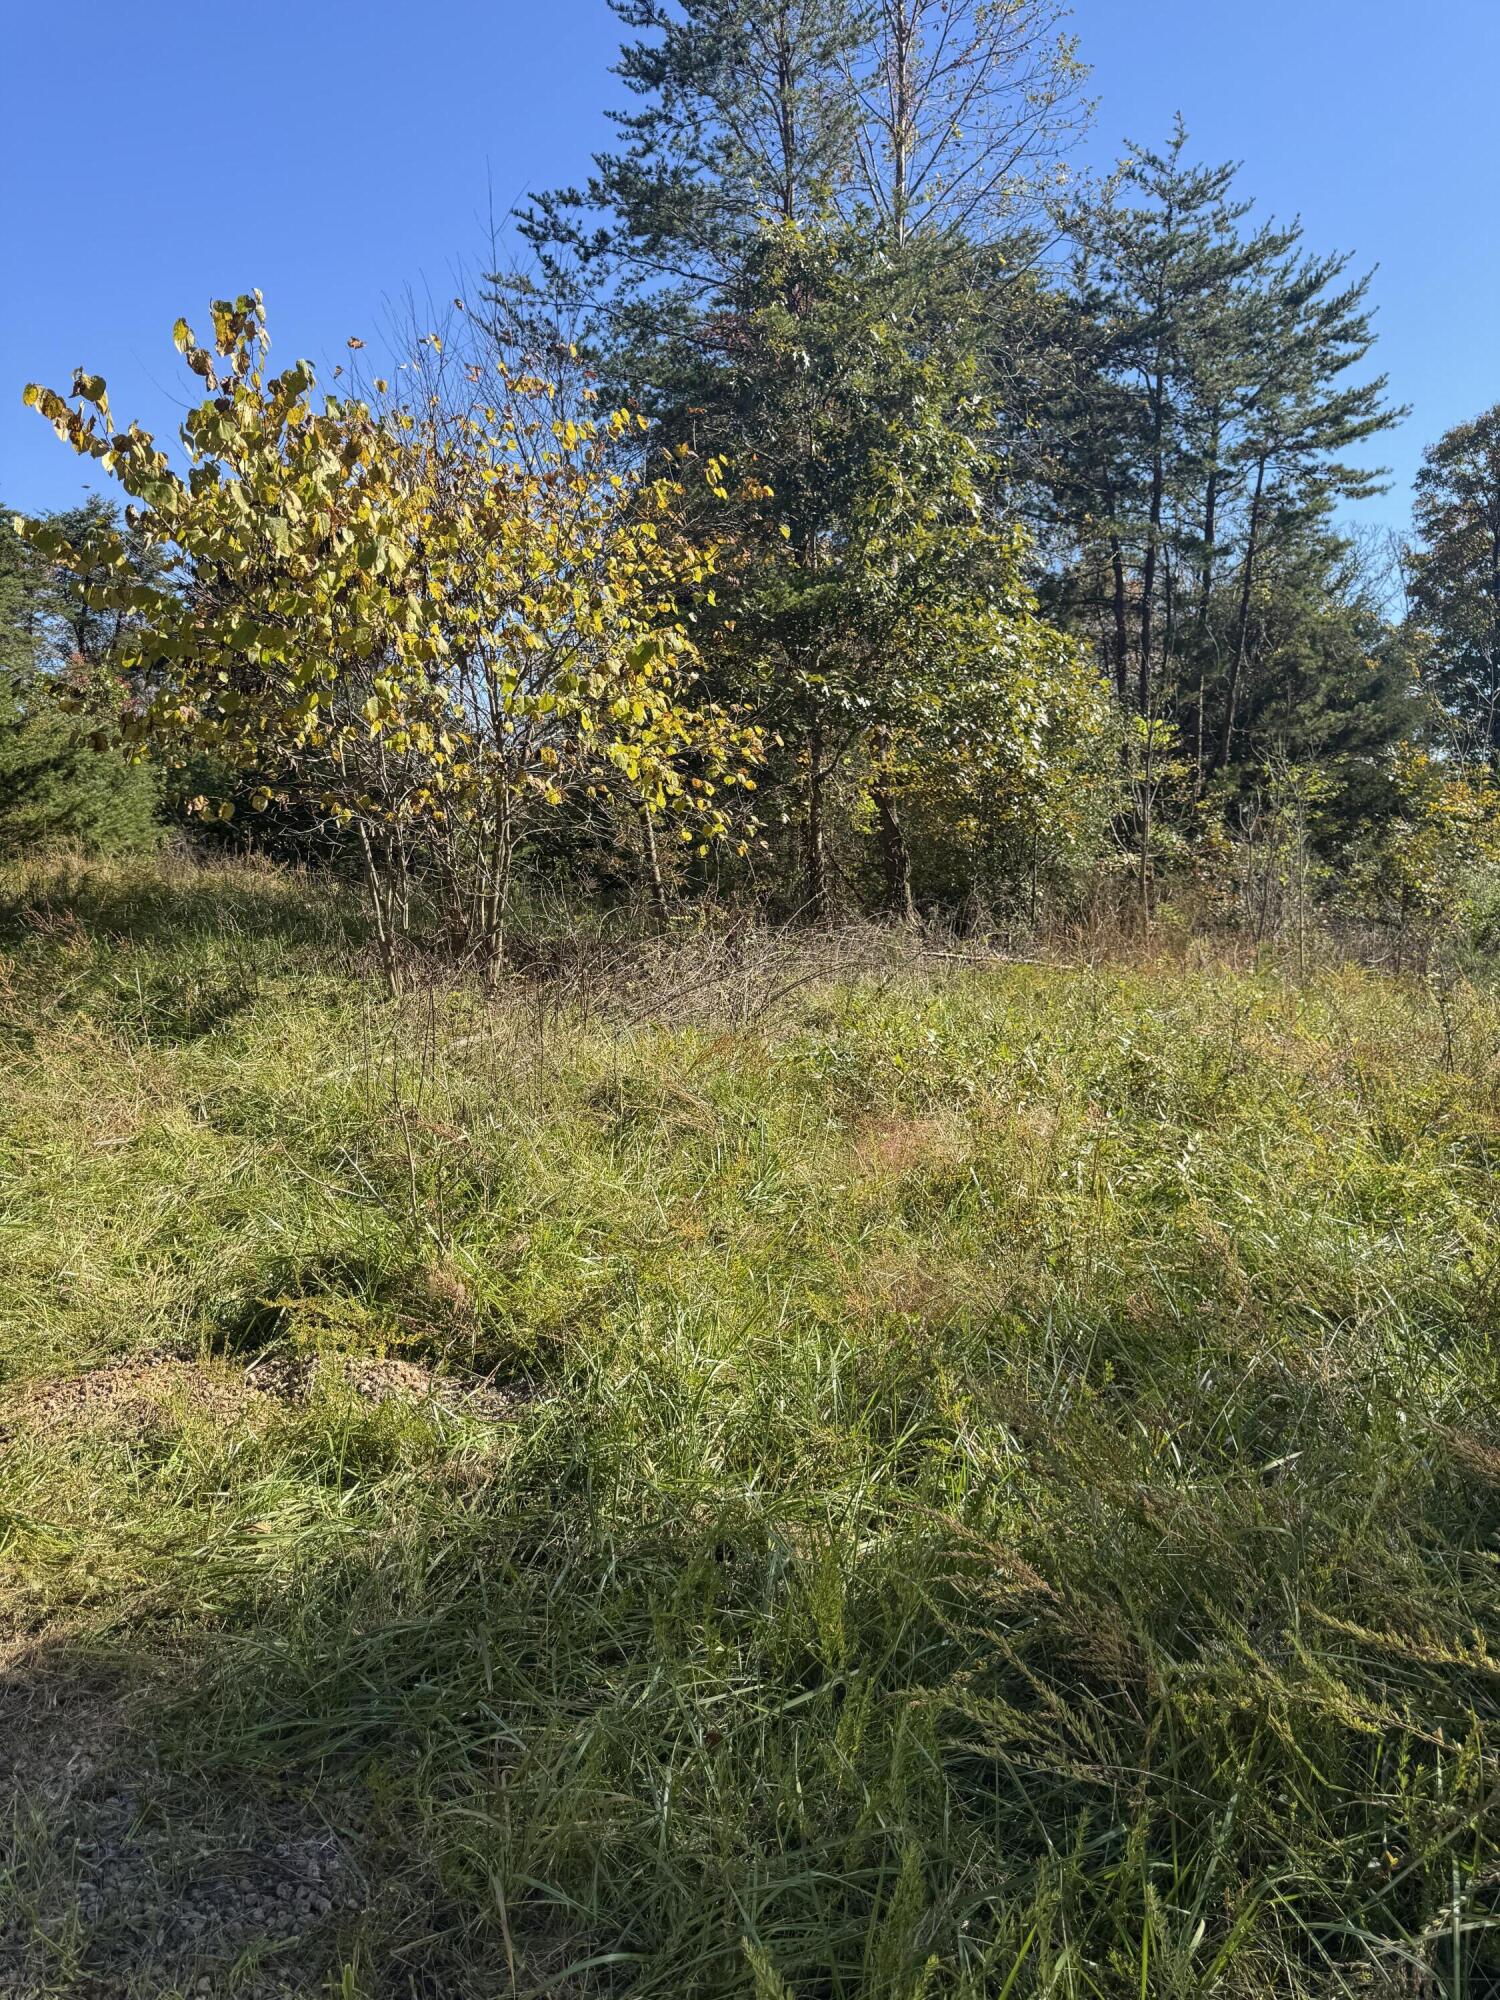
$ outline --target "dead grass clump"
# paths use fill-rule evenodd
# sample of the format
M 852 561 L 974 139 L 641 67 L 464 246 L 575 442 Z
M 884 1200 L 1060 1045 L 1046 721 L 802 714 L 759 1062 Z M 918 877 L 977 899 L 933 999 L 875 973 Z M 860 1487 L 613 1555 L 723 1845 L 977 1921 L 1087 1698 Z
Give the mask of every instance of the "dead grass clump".
M 965 1165 L 968 1150 L 966 1138 L 947 1121 L 937 1116 L 890 1116 L 870 1120 L 862 1125 L 854 1141 L 855 1156 L 862 1170 L 870 1176 L 900 1179 L 918 1173 L 950 1171 Z
M 873 1253 L 860 1264 L 857 1277 L 844 1294 L 847 1306 L 861 1321 L 899 1319 L 937 1326 L 951 1320 L 975 1294 L 974 1272 L 950 1263 L 944 1267 L 924 1256 L 892 1250 Z

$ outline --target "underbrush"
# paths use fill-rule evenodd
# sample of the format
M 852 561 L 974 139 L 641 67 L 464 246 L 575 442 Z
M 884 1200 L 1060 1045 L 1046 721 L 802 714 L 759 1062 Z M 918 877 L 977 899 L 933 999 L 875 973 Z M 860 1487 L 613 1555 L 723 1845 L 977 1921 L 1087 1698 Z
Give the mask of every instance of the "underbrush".
M 1500 1451 L 1495 1161 L 1500 1150 L 1500 1008 L 1487 990 L 1329 969 L 1305 980 L 1193 963 L 1009 964 L 868 930 L 818 948 L 741 936 L 532 970 L 495 996 L 437 983 L 392 1002 L 359 977 L 359 924 L 315 884 L 269 871 L 150 863 L 14 876 L 0 918 L 0 1245 L 0 1711 L 41 1747 L 13 1759 L 0 1972 L 27 1993 L 116 1992 L 739 1995 L 760 1999 L 1500 1993 Z M 317 1847 L 322 1873 L 295 1920 L 187 1916 L 189 1885 L 236 1853 L 267 1876 Z M 129 1889 L 92 1889 L 77 1836 L 121 1799 Z M 151 1394 L 67 1399 L 70 1379 L 140 1368 Z M 410 1394 L 364 1394 L 361 1365 L 403 1362 Z

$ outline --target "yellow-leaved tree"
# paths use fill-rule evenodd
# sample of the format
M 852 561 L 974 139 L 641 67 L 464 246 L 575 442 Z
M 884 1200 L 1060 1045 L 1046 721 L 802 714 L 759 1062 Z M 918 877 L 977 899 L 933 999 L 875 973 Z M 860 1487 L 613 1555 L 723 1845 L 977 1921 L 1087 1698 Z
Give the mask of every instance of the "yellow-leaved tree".
M 208 756 L 253 781 L 252 806 L 293 799 L 356 835 L 388 970 L 420 879 L 467 950 L 494 963 L 502 950 L 518 852 L 550 811 L 614 799 L 640 817 L 654 866 L 657 821 L 700 846 L 730 832 L 735 794 L 753 789 L 756 732 L 702 696 L 687 607 L 710 582 L 714 554 L 680 530 L 678 484 L 649 474 L 628 413 L 564 415 L 549 383 L 496 363 L 464 370 L 474 392 L 460 404 L 434 394 L 404 405 L 378 380 L 374 396 L 315 397 L 314 370 L 303 360 L 268 376 L 264 309 L 259 293 L 213 303 L 210 345 L 179 320 L 174 342 L 207 391 L 182 424 L 183 470 L 137 424 L 115 431 L 103 379 L 79 371 L 69 397 L 32 384 L 25 398 L 123 487 L 134 532 L 168 559 L 173 581 L 144 585 L 108 536 L 87 551 L 98 599 L 131 610 L 131 657 L 121 662 L 137 694 L 124 734 L 168 757 Z M 43 523 L 17 524 L 53 560 L 70 560 Z

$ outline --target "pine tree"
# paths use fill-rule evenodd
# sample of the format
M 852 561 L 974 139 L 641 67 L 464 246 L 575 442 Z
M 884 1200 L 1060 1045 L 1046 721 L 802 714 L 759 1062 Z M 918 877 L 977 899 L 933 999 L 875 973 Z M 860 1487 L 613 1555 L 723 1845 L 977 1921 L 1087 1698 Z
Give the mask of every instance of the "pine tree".
M 154 773 L 88 741 L 89 717 L 98 693 L 98 678 L 82 653 L 64 653 L 63 629 L 91 644 L 100 636 L 84 600 L 58 595 L 55 580 L 11 527 L 8 510 L 0 510 L 0 852 L 13 853 L 54 841 L 75 842 L 93 851 L 112 852 L 153 844 L 158 832 L 154 813 L 157 791 Z
M 583 343 L 611 398 L 630 398 L 654 420 L 657 443 L 726 468 L 722 497 L 706 525 L 736 553 L 735 590 L 723 589 L 708 659 L 717 694 L 749 705 L 786 751 L 770 782 L 794 793 L 805 904 L 827 908 L 829 784 L 856 769 L 878 823 L 888 902 L 902 910 L 911 901 L 895 778 L 905 735 L 937 702 L 966 655 L 950 620 L 961 602 L 985 616 L 1013 606 L 1015 634 L 1037 637 L 1033 665 L 1050 653 L 1024 589 L 992 448 L 995 425 L 986 383 L 993 292 L 1006 261 L 996 242 L 1076 89 L 1072 49 L 1049 35 L 1057 12 L 1048 0 L 859 3 L 846 0 L 614 0 L 631 30 L 618 70 L 640 105 L 616 119 L 626 144 L 597 158 L 589 186 L 537 198 L 523 222 L 542 265 L 537 286 L 500 288 L 501 327 L 536 348 L 547 340 L 548 313 L 579 309 Z
M 1241 687 L 1248 657 L 1249 621 L 1258 561 L 1269 535 L 1293 540 L 1322 531 L 1337 501 L 1365 498 L 1383 490 L 1381 472 L 1348 464 L 1337 455 L 1387 429 L 1405 413 L 1385 403 L 1385 376 L 1348 386 L 1342 378 L 1366 358 L 1375 341 L 1367 300 L 1369 276 L 1339 286 L 1349 259 L 1293 256 L 1280 263 L 1263 299 L 1256 344 L 1258 384 L 1245 409 L 1236 456 L 1246 471 L 1250 497 L 1243 533 L 1239 612 L 1225 687 L 1223 731 L 1214 761 L 1219 767 L 1232 761 Z
M 899 810 L 905 772 L 963 738 L 1003 763 L 1014 755 L 1024 701 L 1048 687 L 1073 707 L 1071 650 L 1038 619 L 1023 580 L 1024 540 L 991 504 L 999 480 L 988 449 L 970 300 L 943 297 L 958 268 L 941 253 L 926 261 L 916 245 L 896 260 L 861 236 L 791 229 L 765 234 L 747 278 L 743 309 L 716 322 L 714 376 L 699 401 L 663 423 L 678 449 L 708 453 L 750 475 L 734 492 L 725 487 L 709 528 L 739 554 L 735 589 L 725 597 L 707 655 L 728 699 L 745 700 L 788 754 L 776 778 L 797 794 L 804 902 L 817 911 L 828 905 L 829 786 L 846 773 L 862 788 L 874 813 L 888 907 L 910 914 L 910 868 Z
M 1270 541 L 1263 554 L 1253 600 L 1240 721 L 1242 739 L 1254 752 L 1225 781 L 1236 782 L 1271 757 L 1301 767 L 1319 766 L 1333 782 L 1324 818 L 1341 824 L 1367 809 L 1398 742 L 1420 738 L 1427 722 L 1410 636 L 1389 616 L 1387 580 L 1359 542 L 1324 528 Z M 1240 632 L 1241 604 L 1237 580 L 1230 578 L 1208 608 L 1209 644 L 1226 654 Z
M 1379 475 L 1348 464 L 1339 455 L 1394 422 L 1383 377 L 1350 385 L 1345 380 L 1374 344 L 1364 281 L 1344 282 L 1348 259 L 1308 255 L 1299 225 L 1254 224 L 1252 203 L 1234 194 L 1235 166 L 1193 166 L 1180 120 L 1164 152 L 1139 151 L 1108 199 L 1076 219 L 1072 280 L 1076 377 L 1054 453 L 1053 507 L 1073 533 L 1072 575 L 1057 593 L 1075 612 L 1093 616 L 1123 704 L 1179 723 L 1202 775 L 1229 762 L 1237 751 L 1259 569 L 1269 553 L 1321 535 L 1334 502 L 1378 490 Z M 1228 636 L 1210 627 L 1227 568 L 1234 578 L 1236 613 Z
M 816 224 L 829 217 L 854 168 L 853 113 L 842 75 L 858 44 L 864 8 L 855 0 L 609 0 L 628 31 L 616 69 L 635 105 L 610 113 L 622 144 L 598 154 L 586 185 L 537 193 L 517 218 L 537 261 L 537 279 L 494 278 L 499 318 L 512 336 L 547 343 L 559 315 L 576 313 L 584 347 L 606 374 L 612 394 L 632 394 L 650 405 L 684 360 L 680 349 L 700 316 L 715 309 L 743 276 L 764 225 Z

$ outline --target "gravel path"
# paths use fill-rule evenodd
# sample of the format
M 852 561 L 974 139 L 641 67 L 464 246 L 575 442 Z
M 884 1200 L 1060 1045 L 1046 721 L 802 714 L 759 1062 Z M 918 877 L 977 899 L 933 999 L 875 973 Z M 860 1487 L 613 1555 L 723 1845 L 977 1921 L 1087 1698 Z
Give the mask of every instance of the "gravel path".
M 73 1993 L 99 2000 L 143 2000 L 149 1995 L 233 1992 L 250 2000 L 272 2000 L 319 1991 L 338 1960 L 338 1932 L 366 1906 L 366 1886 L 352 1860 L 348 1832 L 339 1833 L 309 1809 L 282 1801 L 260 1806 L 189 1791 L 160 1770 L 150 1745 L 128 1728 L 121 1705 L 95 1686 L 50 1682 L 15 1671 L 0 1684 L 0 2000 L 47 2000 Z

